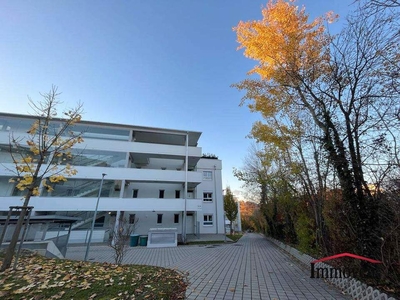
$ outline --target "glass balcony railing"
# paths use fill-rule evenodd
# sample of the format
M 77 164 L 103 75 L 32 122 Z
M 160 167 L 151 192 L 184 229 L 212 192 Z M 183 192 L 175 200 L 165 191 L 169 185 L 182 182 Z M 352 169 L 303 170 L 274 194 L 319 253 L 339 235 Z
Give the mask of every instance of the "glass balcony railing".
M 97 197 L 100 187 L 100 181 L 84 181 L 80 180 L 79 182 L 73 180 L 69 180 L 63 184 L 55 184 L 53 187 L 54 190 L 51 192 L 45 189 L 42 193 L 42 196 L 47 197 Z M 101 194 L 101 197 L 111 197 L 113 193 L 115 184 L 114 181 L 104 181 Z
M 125 167 L 126 154 L 121 152 L 101 151 L 87 150 L 82 150 L 74 149 L 71 153 L 71 157 L 65 157 L 67 156 L 60 157 L 60 163 L 64 165 L 68 163 L 75 166 L 84 166 L 103 167 L 120 168 Z

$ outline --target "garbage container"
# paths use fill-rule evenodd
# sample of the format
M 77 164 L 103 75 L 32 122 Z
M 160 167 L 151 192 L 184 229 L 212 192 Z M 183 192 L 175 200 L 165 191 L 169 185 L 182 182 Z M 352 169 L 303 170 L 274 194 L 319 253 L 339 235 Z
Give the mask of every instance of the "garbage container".
M 133 247 L 138 246 L 139 236 L 138 234 L 133 234 L 131 235 L 130 236 L 130 247 Z
M 148 236 L 140 236 L 140 246 L 147 246 Z

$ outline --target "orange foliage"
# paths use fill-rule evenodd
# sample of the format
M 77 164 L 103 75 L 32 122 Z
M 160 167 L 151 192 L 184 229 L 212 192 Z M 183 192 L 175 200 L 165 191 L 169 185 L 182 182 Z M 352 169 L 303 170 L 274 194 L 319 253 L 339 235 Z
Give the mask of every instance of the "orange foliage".
M 296 81 L 300 80 L 298 75 L 305 72 L 309 73 L 316 78 L 325 69 L 325 65 L 330 56 L 326 46 L 328 45 L 329 39 L 325 33 L 325 28 L 322 21 L 332 22 L 338 17 L 331 12 L 327 13 L 324 17 L 318 18 L 308 24 L 308 16 L 305 12 L 304 7 L 301 9 L 294 5 L 295 1 L 274 0 L 270 0 L 265 8 L 262 9 L 263 19 L 258 21 L 241 22 L 233 29 L 237 34 L 237 40 L 240 45 L 238 49 L 245 48 L 244 55 L 252 59 L 259 61 L 258 65 L 250 71 L 250 74 L 255 73 L 260 75 L 261 79 L 274 81 L 281 84 L 288 84 L 297 86 Z
M 254 211 L 258 210 L 258 204 L 250 201 L 240 201 L 240 212 L 242 217 L 247 216 L 252 216 L 254 212 Z

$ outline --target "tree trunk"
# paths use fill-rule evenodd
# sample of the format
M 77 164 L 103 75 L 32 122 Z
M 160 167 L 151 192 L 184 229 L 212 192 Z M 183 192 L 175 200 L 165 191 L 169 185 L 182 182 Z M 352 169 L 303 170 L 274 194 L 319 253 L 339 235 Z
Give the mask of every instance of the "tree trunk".
M 15 250 L 18 240 L 24 221 L 26 215 L 27 209 L 32 192 L 30 189 L 26 197 L 22 208 L 11 240 L 10 243 L 7 248 L 2 264 L 0 271 L 0 272 L 4 272 L 6 269 L 10 268 L 12 260 L 14 256 Z

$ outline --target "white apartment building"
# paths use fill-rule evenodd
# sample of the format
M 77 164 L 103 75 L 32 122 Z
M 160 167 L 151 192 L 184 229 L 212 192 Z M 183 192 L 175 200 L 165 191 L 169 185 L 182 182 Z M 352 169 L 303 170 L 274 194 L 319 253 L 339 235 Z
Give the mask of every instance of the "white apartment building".
M 107 238 L 107 233 L 116 216 L 123 212 L 132 224 L 136 219 L 136 234 L 147 234 L 150 228 L 176 228 L 179 235 L 224 234 L 224 220 L 221 169 L 221 160 L 202 157 L 202 148 L 197 145 L 202 132 L 106 123 L 82 121 L 73 127 L 74 132 L 83 132 L 84 143 L 76 144 L 72 150 L 73 157 L 71 163 L 78 172 L 66 182 L 55 184 L 52 193 L 42 189 L 40 195 L 31 198 L 29 205 L 34 207 L 32 211 L 32 217 L 49 216 L 65 216 L 81 218 L 72 227 L 71 242 L 84 242 L 91 224 L 99 193 L 102 174 L 104 175 L 94 233 L 92 241 L 101 241 Z M 34 121 L 34 116 L 0 113 L 0 217 L 5 218 L 11 206 L 22 205 L 21 194 L 9 180 L 14 175 L 10 172 L 14 167 L 9 151 L 9 139 L 11 134 L 15 137 L 24 137 Z

